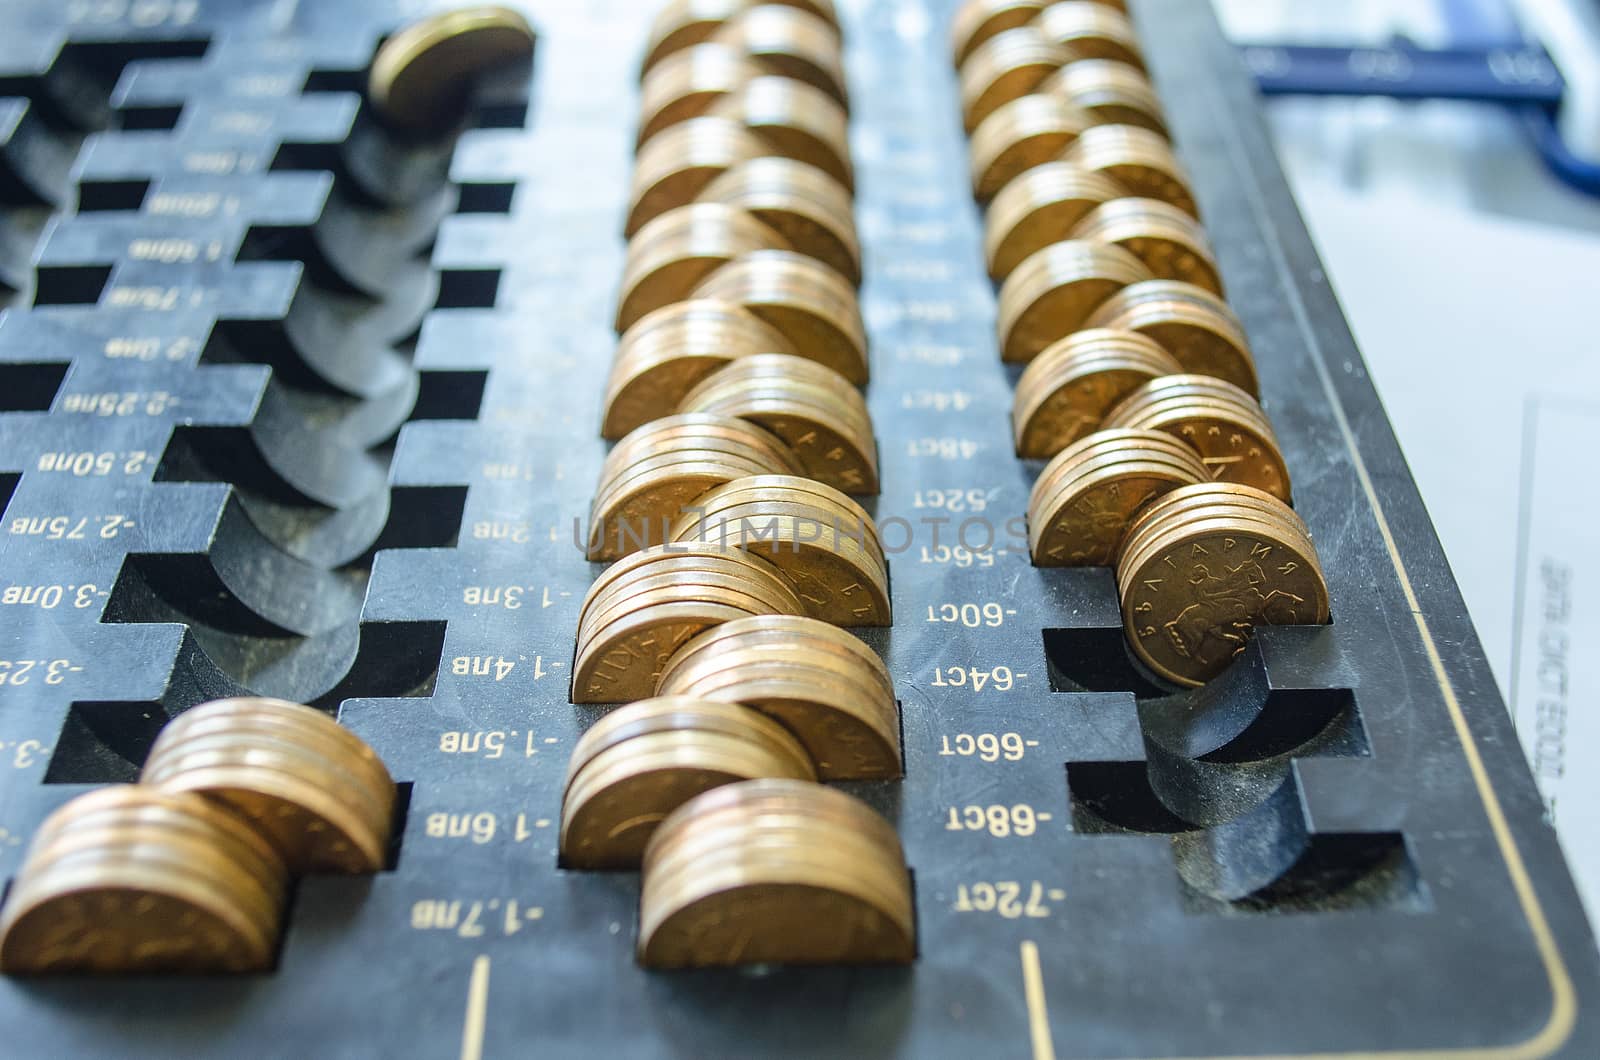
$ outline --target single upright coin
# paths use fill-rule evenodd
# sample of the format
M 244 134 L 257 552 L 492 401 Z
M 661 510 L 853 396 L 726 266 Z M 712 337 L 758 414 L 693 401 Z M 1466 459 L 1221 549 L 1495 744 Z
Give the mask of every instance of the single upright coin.
M 999 295 L 997 323 L 1002 359 L 1008 362 L 1026 362 L 1056 341 L 1085 326 L 1097 309 L 1123 288 L 1152 278 L 1146 266 L 1120 247 L 1078 240 L 1054 243 L 1035 252 L 1017 266 L 1003 283 Z
M 1155 673 L 1177 685 L 1198 686 L 1218 675 L 1246 647 L 1254 627 L 1265 624 L 1326 624 L 1330 616 L 1328 590 L 1311 539 L 1287 505 L 1265 493 L 1237 485 L 1210 484 L 1174 490 L 1149 506 L 1129 532 L 1116 568 L 1126 631 L 1132 650 Z
M 536 36 L 526 20 L 513 9 L 497 5 L 475 5 L 431 15 L 410 24 L 386 40 L 375 57 L 368 79 L 368 96 L 390 124 L 412 134 L 425 136 L 443 133 L 462 120 L 473 81 L 481 75 L 507 65 L 531 62 Z
M 702 116 L 719 100 L 738 91 L 747 83 L 763 74 L 763 70 L 747 56 L 732 48 L 722 45 L 708 43 L 691 46 L 673 54 L 654 66 L 642 79 L 640 89 L 639 122 L 636 149 L 665 128 L 691 118 Z
M 1013 409 L 1014 438 L 1018 455 L 1027 458 L 1048 458 L 1101 426 L 1110 410 L 1140 386 L 1163 375 L 1181 373 L 1183 367 L 1155 342 L 1134 332 L 1105 329 L 1082 329 L 1049 346 L 1029 364 L 1016 384 Z
M 854 179 L 849 144 L 847 112 L 832 96 L 804 82 L 785 77 L 770 75 L 755 78 L 721 99 L 706 112 L 710 116 L 724 117 L 740 122 L 767 143 L 777 155 L 818 167 L 847 189 L 854 189 Z
M 807 83 L 825 92 L 843 107 L 848 108 L 848 91 L 842 63 L 842 49 L 837 29 L 821 18 L 788 5 L 758 4 L 747 8 L 736 17 L 725 22 L 709 40 L 737 48 L 770 73 Z
M 1175 488 L 1207 482 L 1208 470 L 1189 447 L 1161 432 L 1109 429 L 1091 433 L 1066 447 L 1051 461 L 1034 485 L 1029 502 L 1030 551 L 1036 566 L 1108 566 L 1115 560 L 1126 532 L 1140 510 L 1153 499 Z

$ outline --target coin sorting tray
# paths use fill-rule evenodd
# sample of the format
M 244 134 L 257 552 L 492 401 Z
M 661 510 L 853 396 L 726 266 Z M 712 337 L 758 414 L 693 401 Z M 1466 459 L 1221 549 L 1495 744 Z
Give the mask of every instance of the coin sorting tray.
M 398 144 L 373 122 L 360 93 L 375 46 L 418 6 L 346 0 L 12 0 L 0 17 L 0 352 L 0 877 L 14 874 L 33 829 L 51 809 L 92 786 L 133 779 L 164 720 L 204 700 L 251 691 L 322 706 L 373 745 L 402 785 L 403 821 L 390 869 L 370 879 L 308 878 L 297 884 L 275 970 L 245 977 L 0 979 L 0 1016 L 16 1056 L 586 1056 L 597 1055 L 1181 1057 L 1267 1055 L 1600 1056 L 1600 964 L 1590 930 L 1458 591 L 1268 142 L 1250 85 L 1204 3 L 1137 0 L 1130 7 L 1233 303 L 1256 351 L 1263 393 L 1331 586 L 1331 626 L 1263 628 L 1229 671 L 1206 688 L 1169 697 L 1129 663 L 1110 570 L 1033 568 L 1018 530 L 1037 463 L 1014 457 L 1008 418 L 1016 369 L 1000 363 L 947 41 L 949 0 L 842 2 L 881 482 L 873 507 L 890 551 L 894 624 L 859 634 L 884 653 L 901 699 L 905 779 L 845 785 L 897 824 L 914 875 L 920 954 L 910 967 L 647 972 L 633 963 L 638 875 L 564 870 L 555 851 L 562 777 L 574 741 L 597 713 L 567 698 L 578 605 L 596 570 L 577 547 L 601 458 L 599 402 L 610 357 L 641 48 L 653 5 L 616 0 L 528 5 L 541 36 L 531 81 L 488 85 L 471 129 L 441 148 Z

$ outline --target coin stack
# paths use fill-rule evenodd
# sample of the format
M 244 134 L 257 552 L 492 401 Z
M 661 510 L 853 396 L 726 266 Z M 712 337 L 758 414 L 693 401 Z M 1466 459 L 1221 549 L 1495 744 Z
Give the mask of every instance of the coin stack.
M 828 1 L 674 0 L 657 17 L 645 53 L 637 156 L 625 230 L 630 238 L 615 320 L 620 337 L 605 396 L 601 435 L 618 441 L 604 462 L 592 507 L 588 557 L 614 563 L 591 585 L 580 610 L 571 697 L 575 703 L 622 704 L 596 722 L 575 745 L 563 794 L 560 843 L 564 865 L 578 869 L 645 867 L 638 959 L 649 966 L 674 967 L 754 962 L 855 963 L 911 960 L 915 949 L 908 869 L 893 829 L 879 815 L 818 781 L 899 778 L 903 772 L 898 701 L 882 658 L 842 627 L 890 624 L 888 565 L 874 520 L 851 496 L 879 492 L 874 426 L 859 387 L 868 381 L 867 343 L 856 290 L 861 278 L 838 22 Z M 737 944 L 721 933 L 738 916 Z
M 269 968 L 277 951 L 288 873 L 281 855 L 246 821 L 199 796 L 140 785 L 118 785 L 79 796 L 52 813 L 37 830 L 0 915 L 0 969 L 7 974 L 197 972 L 250 972 Z
M 317 709 L 279 700 L 251 697 L 215 701 L 192 708 L 166 725 L 150 751 L 138 784 L 104 788 L 73 799 L 48 817 L 35 836 L 0 916 L 0 969 L 12 974 L 52 972 L 241 972 L 268 969 L 277 951 L 288 878 L 294 874 L 375 872 L 385 865 L 396 802 L 396 787 L 381 760 L 363 741 Z
M 790 779 L 759 779 L 717 787 L 682 804 L 657 826 L 644 850 L 637 955 L 641 964 L 662 969 L 750 963 L 845 964 L 907 963 L 915 957 L 916 941 L 910 877 L 898 836 L 886 820 L 859 800 L 824 786 Z
M 383 869 L 387 856 L 396 802 L 396 786 L 383 762 L 364 741 L 324 712 L 302 705 L 261 696 L 212 701 L 185 712 L 164 726 L 146 760 L 139 782 L 169 791 L 200 794 L 249 821 L 276 847 L 294 874 L 367 874 Z
M 968 0 L 956 13 L 952 31 L 975 195 L 987 204 L 984 254 L 998 290 L 997 332 L 1002 359 L 1025 364 L 1014 394 L 1013 433 L 1019 457 L 1049 460 L 1034 484 L 1028 507 L 1030 551 L 1036 565 L 1117 565 L 1131 648 L 1156 674 L 1180 685 L 1196 684 L 1218 673 L 1220 644 L 1237 653 L 1255 623 L 1327 621 L 1326 588 L 1303 598 L 1323 603 L 1286 606 L 1283 596 L 1256 599 L 1257 571 L 1283 573 L 1250 557 L 1225 555 L 1190 580 L 1156 577 L 1141 566 L 1151 555 L 1168 562 L 1176 555 L 1163 543 L 1181 537 L 1175 521 L 1248 535 L 1274 533 L 1278 553 L 1294 552 L 1294 574 L 1322 581 L 1304 525 L 1290 508 L 1290 475 L 1278 441 L 1260 403 L 1256 364 L 1243 327 L 1229 305 L 1186 173 L 1169 142 L 1160 100 L 1145 71 L 1136 33 L 1121 4 L 1096 0 Z M 1232 503 L 1183 505 L 1137 543 L 1131 529 L 1164 498 L 1207 487 L 1231 492 Z M 1204 616 L 1225 616 L 1227 624 L 1196 640 L 1188 627 Z M 1156 581 L 1169 587 L 1163 596 L 1133 591 Z M 1247 512 L 1242 497 L 1265 498 Z
M 877 448 L 870 414 L 858 387 L 868 382 L 866 339 L 856 291 L 861 279 L 860 247 L 854 223 L 840 31 L 832 5 L 821 0 L 761 4 L 734 0 L 680 0 L 663 8 L 653 25 L 643 66 L 638 147 L 625 230 L 629 240 L 615 323 L 620 336 L 605 394 L 601 433 L 620 441 L 603 468 L 591 514 L 588 556 L 607 561 L 668 540 L 671 518 L 711 489 L 742 475 L 796 475 L 860 496 L 878 492 Z

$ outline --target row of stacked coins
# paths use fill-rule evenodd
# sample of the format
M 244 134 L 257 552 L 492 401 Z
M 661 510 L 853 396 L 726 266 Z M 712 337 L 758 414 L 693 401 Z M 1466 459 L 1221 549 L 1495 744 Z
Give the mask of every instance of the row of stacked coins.
M 363 741 L 318 710 L 276 699 L 240 698 L 205 703 L 177 717 L 162 730 L 148 756 L 138 784 L 108 787 L 75 798 L 50 815 L 36 833 L 0 916 L 0 967 L 10 974 L 60 972 L 248 972 L 270 968 L 278 947 L 289 877 L 304 873 L 375 873 L 386 862 L 396 802 L 396 786 L 379 757 Z
M 575 744 L 563 793 L 559 847 L 570 868 L 643 868 L 639 960 L 659 968 L 747 962 L 877 962 L 910 960 L 915 949 L 909 873 L 895 831 L 871 809 L 817 781 L 901 776 L 898 703 L 882 658 L 842 627 L 890 623 L 887 563 L 872 517 L 851 497 L 879 490 L 873 425 L 859 389 L 868 379 L 866 340 L 854 287 L 860 282 L 838 21 L 826 0 L 764 5 L 733 0 L 677 0 L 658 16 L 646 51 L 637 160 L 626 228 L 630 239 L 616 322 L 621 335 L 605 399 L 602 434 L 617 441 L 603 465 L 592 506 L 588 557 L 612 563 L 593 583 L 580 610 L 572 692 L 574 702 L 619 703 Z
M 1328 597 L 1306 527 L 1291 510 L 1290 474 L 1271 424 L 1259 403 L 1256 364 L 1242 325 L 1223 297 L 1222 282 L 1185 172 L 1167 138 L 1167 124 L 1123 5 L 1102 0 L 969 0 L 956 15 L 952 33 L 976 196 L 986 203 L 985 250 L 989 272 L 999 285 L 997 328 L 1002 359 L 1026 365 L 1015 386 L 1012 427 L 1018 456 L 1049 461 L 1034 483 L 1028 509 L 1030 551 L 1036 565 L 1115 565 L 1129 645 L 1145 666 L 1172 683 L 1195 686 L 1218 674 L 1241 649 L 1257 623 L 1328 621 Z M 1191 499 L 1175 508 L 1155 503 L 1170 493 Z

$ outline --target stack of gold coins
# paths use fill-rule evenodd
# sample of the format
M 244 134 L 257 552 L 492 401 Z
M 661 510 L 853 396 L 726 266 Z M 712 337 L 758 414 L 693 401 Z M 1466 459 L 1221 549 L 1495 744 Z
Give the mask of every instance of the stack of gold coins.
M 821 785 L 769 778 L 717 787 L 679 806 L 655 830 L 644 852 L 637 954 L 641 964 L 665 969 L 747 963 L 822 964 L 908 963 L 916 956 L 915 923 L 909 874 L 899 839 L 890 824 L 861 801 Z
M 361 739 L 318 710 L 281 700 L 247 697 L 214 701 L 194 707 L 166 724 L 149 752 L 139 783 L 97 790 L 68 802 L 40 825 L 0 915 L 0 969 L 8 973 L 61 972 L 245 972 L 270 968 L 277 952 L 288 877 L 302 873 L 374 873 L 386 864 L 396 805 L 396 787 L 381 759 Z
M 282 856 L 248 822 L 199 796 L 138 785 L 120 785 L 79 796 L 52 813 L 38 829 L 0 913 L 0 969 L 7 974 L 72 973 L 249 972 L 269 969 L 277 953 L 288 874 Z
M 750 615 L 805 614 L 805 606 L 777 568 L 738 549 L 715 546 L 671 544 L 642 549 L 613 565 L 591 585 L 580 610 L 572 692 L 574 703 L 623 703 L 651 695 L 669 656 L 678 646 L 711 626 Z
M 621 439 L 604 462 L 591 507 L 588 559 L 615 560 L 637 549 L 664 543 L 684 508 L 715 487 L 749 475 L 803 473 L 801 459 L 783 439 L 748 420 L 716 411 L 668 416 L 648 422 Z
M 1289 511 L 1290 473 L 1281 444 L 1261 404 L 1257 365 L 1243 325 L 1225 300 L 1223 280 L 1184 168 L 1167 137 L 1168 124 L 1123 4 L 1104 0 L 966 0 L 951 26 L 975 195 L 987 205 L 984 249 L 990 274 L 998 284 L 997 340 L 1003 360 L 1027 364 L 1015 389 L 1012 424 L 1016 453 L 1026 459 L 1052 458 L 1034 483 L 1028 506 L 1029 549 L 1036 566 L 1116 564 L 1124 572 L 1142 516 L 1187 490 L 1212 482 L 1268 495 L 1301 533 L 1293 542 L 1315 566 L 1315 554 L 1299 520 Z M 1159 675 L 1182 685 L 1213 677 L 1217 668 L 1179 666 L 1139 647 L 1131 611 L 1127 626 L 1137 654 Z M 1326 621 L 1326 590 L 1321 608 L 1271 606 L 1238 621 L 1238 643 L 1261 621 Z M 1161 533 L 1178 535 L 1171 520 L 1205 521 L 1211 509 L 1195 504 L 1173 510 Z M 1202 654 L 1214 662 L 1218 645 L 1207 641 Z M 1189 641 L 1170 630 L 1165 634 L 1182 648 Z M 1167 552 L 1146 538 L 1138 546 Z
M 773 718 L 800 739 L 824 779 L 851 780 L 894 778 L 902 774 L 898 708 L 890 675 L 879 656 L 852 634 L 810 617 L 764 616 L 729 621 L 688 641 L 670 657 L 658 680 L 658 694 L 698 696 L 743 704 Z
M 604 462 L 591 511 L 590 559 L 615 562 L 593 583 L 580 609 L 571 696 L 575 703 L 622 704 L 593 724 L 574 748 L 563 798 L 560 841 L 564 865 L 582 869 L 634 867 L 660 847 L 657 869 L 646 869 L 638 954 L 641 963 L 669 967 L 765 961 L 908 961 L 915 950 L 908 872 L 894 832 L 881 818 L 818 780 L 897 778 L 903 774 L 898 705 L 888 670 L 873 649 L 838 627 L 890 622 L 888 566 L 876 525 L 850 494 L 877 494 L 880 470 L 872 420 L 860 388 L 869 381 L 867 340 L 856 290 L 862 279 L 838 21 L 828 1 L 673 0 L 653 23 L 644 61 L 637 156 L 626 225 L 630 239 L 615 321 L 620 337 L 605 396 L 602 436 L 619 440 Z M 728 909 L 758 913 L 750 943 L 731 946 L 717 934 Z M 1107 240 L 1106 254 L 1137 260 Z
M 668 695 L 636 702 L 611 712 L 585 732 L 573 749 L 564 789 L 559 842 L 563 863 L 572 869 L 637 868 L 649 836 L 667 815 L 697 794 L 725 784 L 762 777 L 816 780 L 816 769 L 807 751 L 783 726 L 740 704 L 678 695 Z
M 691 542 L 715 549 L 743 551 L 760 557 L 782 572 L 811 616 L 841 626 L 888 626 L 891 618 L 887 563 L 875 524 L 863 509 L 843 493 L 817 481 L 797 476 L 763 475 L 737 479 L 698 498 L 693 510 L 685 513 L 671 531 L 673 542 Z
M 1138 512 L 1156 497 L 1179 487 L 1208 482 L 1208 469 L 1191 447 L 1167 434 L 1155 430 L 1109 429 L 1093 432 L 1060 451 L 1035 481 L 1030 497 L 1028 515 L 1031 553 L 1037 565 L 1110 565 L 1115 559 L 1128 529 Z
M 1315 624 L 1329 622 L 1329 599 L 1323 573 L 1306 525 L 1285 503 L 1269 493 L 1243 485 L 1212 483 L 1174 489 L 1147 507 L 1128 532 L 1116 568 L 1126 633 L 1135 652 L 1154 673 L 1178 685 L 1197 686 L 1217 675 L 1246 646 L 1251 629 L 1261 624 Z
M 275 845 L 293 873 L 364 873 L 379 871 L 386 862 L 396 803 L 396 785 L 381 760 L 364 742 L 325 713 L 302 705 L 258 696 L 214 701 L 184 712 L 162 729 L 141 771 L 141 784 L 204 796 L 248 820 Z

